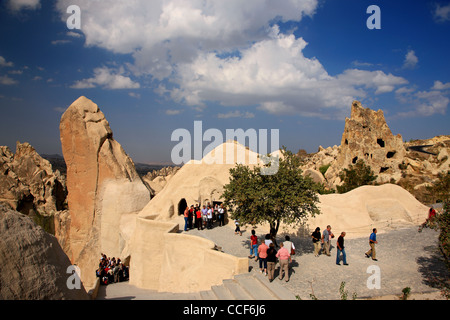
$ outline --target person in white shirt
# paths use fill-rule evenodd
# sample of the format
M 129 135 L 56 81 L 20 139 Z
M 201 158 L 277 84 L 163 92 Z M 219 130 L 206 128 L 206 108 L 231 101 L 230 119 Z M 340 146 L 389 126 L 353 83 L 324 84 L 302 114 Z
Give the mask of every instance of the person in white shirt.
M 208 205 L 207 214 L 207 218 L 208 224 L 207 228 L 210 229 L 212 229 L 212 223 L 213 215 L 213 211 L 211 207 L 209 206 Z

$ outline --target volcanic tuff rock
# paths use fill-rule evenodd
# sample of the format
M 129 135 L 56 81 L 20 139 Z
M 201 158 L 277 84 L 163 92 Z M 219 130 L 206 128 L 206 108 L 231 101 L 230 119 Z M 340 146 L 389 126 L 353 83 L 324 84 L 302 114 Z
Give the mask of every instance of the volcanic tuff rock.
M 386 123 L 382 110 L 375 111 L 368 108 L 364 108 L 359 101 L 354 101 L 352 105 L 350 118 L 346 118 L 344 131 L 336 161 L 329 169 L 326 173 L 325 177 L 330 178 L 344 168 L 345 168 L 361 159 L 372 168 L 375 174 L 379 176 L 378 182 L 388 182 L 394 173 L 400 173 L 399 165 L 403 159 L 406 153 L 401 134 L 394 136 Z M 387 174 L 389 177 L 383 179 Z
M 106 253 L 111 256 L 124 258 L 127 253 L 127 243 L 132 233 L 135 216 L 150 200 L 150 192 L 144 184 L 135 169 L 133 161 L 125 152 L 119 143 L 113 139 L 113 133 L 104 115 L 95 103 L 85 97 L 80 97 L 66 110 L 61 119 L 60 126 L 62 149 L 67 168 L 68 203 L 70 215 L 70 228 L 69 235 L 70 249 L 69 256 L 73 262 L 79 265 L 82 270 L 82 279 L 86 286 L 92 285 L 95 279 L 95 271 L 100 253 Z
M 0 233 L 1 237 L 0 244 L 0 299 L 10 300 L 79 299 L 88 299 L 88 296 L 82 284 L 77 288 L 69 289 L 67 285 L 68 279 L 71 284 L 76 285 L 76 281 L 70 279 L 73 273 L 67 273 L 67 269 L 71 264 L 70 260 L 61 248 L 56 238 L 44 231 L 41 227 L 36 225 L 30 218 L 1 204 L 0 209 Z
M 318 153 L 310 154 L 300 153 L 299 155 L 304 162 L 302 169 L 306 172 L 312 170 L 325 172 L 325 186 L 332 189 L 341 183 L 339 174 L 343 168 L 347 168 L 359 160 L 363 160 L 365 164 L 370 166 L 377 178 L 376 182 L 380 184 L 388 182 L 395 182 L 410 192 L 419 200 L 425 203 L 431 203 L 435 201 L 425 188 L 438 179 L 438 174 L 445 173 L 450 169 L 450 136 L 439 136 L 425 140 L 415 140 L 403 143 L 401 135 L 393 135 L 386 122 L 382 110 L 376 111 L 363 107 L 359 101 L 354 101 L 352 105 L 351 117 L 346 119 L 344 131 L 342 136 L 341 145 L 325 148 L 319 147 Z M 412 146 L 430 145 L 423 150 L 430 153 L 421 153 L 408 148 Z
M 67 192 L 64 178 L 58 171 L 54 172 L 50 163 L 41 157 L 29 143 L 23 143 L 17 142 L 15 155 L 12 153 L 9 148 L 4 146 L 0 147 L 0 201 L 9 205 L 9 207 L 20 212 L 38 219 L 46 219 L 51 222 L 57 211 L 66 209 L 66 203 L 65 203 Z M 49 223 L 47 231 L 54 232 L 53 223 Z

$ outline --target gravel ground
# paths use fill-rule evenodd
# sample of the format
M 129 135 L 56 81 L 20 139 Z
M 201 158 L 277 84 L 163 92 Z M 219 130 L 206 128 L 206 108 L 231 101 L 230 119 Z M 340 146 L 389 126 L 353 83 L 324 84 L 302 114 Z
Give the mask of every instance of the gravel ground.
M 369 234 L 364 238 L 345 238 L 345 248 L 348 266 L 336 265 L 336 245 L 337 235 L 332 241 L 331 256 L 322 255 L 315 257 L 313 253 L 313 245 L 310 237 L 301 237 L 290 236 L 296 247 L 296 253 L 290 266 L 290 282 L 277 279 L 301 299 L 310 300 L 312 292 L 320 300 L 329 300 L 340 299 L 339 287 L 345 281 L 345 288 L 348 292 L 348 300 L 355 294 L 359 298 L 367 298 L 394 295 L 399 297 L 405 287 L 410 287 L 413 294 L 434 293 L 433 298 L 439 298 L 437 280 L 442 279 L 449 281 L 449 275 L 437 246 L 438 232 L 425 228 L 420 234 L 415 227 L 409 226 L 388 231 L 378 230 L 376 248 L 378 261 L 373 261 L 365 257 L 365 252 L 369 250 L 368 240 Z M 210 230 L 188 230 L 187 234 L 197 235 L 211 240 L 221 247 L 223 252 L 242 257 L 248 257 L 250 253 L 250 242 L 251 228 L 242 228 L 242 236 L 234 234 L 234 228 L 229 225 L 223 227 L 217 226 Z M 370 268 L 376 269 L 379 275 L 380 283 L 379 289 L 375 288 L 369 289 L 367 282 L 376 276 Z M 249 259 L 249 266 L 250 272 L 259 272 L 259 264 L 253 259 Z M 277 242 L 284 240 L 284 234 L 277 235 Z M 256 230 L 259 239 L 263 239 L 265 234 L 260 233 Z M 369 284 L 375 284 L 374 279 Z M 279 264 L 277 264 L 276 277 Z

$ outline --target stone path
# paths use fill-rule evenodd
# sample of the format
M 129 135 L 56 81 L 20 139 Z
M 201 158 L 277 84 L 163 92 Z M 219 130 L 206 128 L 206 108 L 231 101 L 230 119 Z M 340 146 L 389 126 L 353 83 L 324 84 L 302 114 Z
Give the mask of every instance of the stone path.
M 336 238 L 332 240 L 331 256 L 322 255 L 314 258 L 312 242 L 310 238 L 300 238 L 291 236 L 296 248 L 296 253 L 291 264 L 290 273 L 290 281 L 275 279 L 300 299 L 310 300 L 312 292 L 320 300 L 329 300 L 340 299 L 339 287 L 345 281 L 345 288 L 348 292 L 348 299 L 352 298 L 354 292 L 358 298 L 365 298 L 394 295 L 399 296 L 405 287 L 410 287 L 413 294 L 422 293 L 432 293 L 433 298 L 440 298 L 436 284 L 436 279 L 445 279 L 449 282 L 449 275 L 444 262 L 437 247 L 438 232 L 426 228 L 420 234 L 415 227 L 404 227 L 384 233 L 380 229 L 377 235 L 378 244 L 376 248 L 378 261 L 373 261 L 365 257 L 364 253 L 369 249 L 368 238 L 363 238 L 345 239 L 345 244 L 348 266 L 336 265 Z M 189 230 L 187 234 L 197 235 L 211 240 L 221 247 L 223 252 L 241 257 L 249 257 L 249 249 L 251 230 L 242 228 L 242 236 L 236 235 L 230 226 L 216 227 L 210 230 Z M 127 283 L 111 285 L 101 288 L 98 299 L 130 298 L 137 299 L 187 299 L 191 300 L 202 299 L 199 293 L 187 294 L 159 293 L 132 287 Z M 370 289 L 367 284 L 369 277 L 374 278 L 375 274 L 370 270 L 371 266 L 378 271 L 380 282 L 380 289 Z M 250 273 L 259 273 L 259 264 L 253 259 L 249 259 L 249 265 Z M 277 237 L 278 242 L 284 239 L 284 235 L 280 233 Z M 265 237 L 256 230 L 259 239 Z M 278 276 L 278 265 L 275 276 Z M 375 284 L 374 280 L 369 283 Z
M 378 244 L 376 248 L 378 261 L 373 261 L 365 257 L 364 253 L 369 249 L 368 240 L 369 234 L 364 238 L 345 239 L 345 248 L 348 266 L 336 265 L 336 245 L 337 235 L 332 241 L 331 256 L 322 255 L 315 257 L 313 253 L 313 245 L 310 238 L 301 238 L 290 236 L 297 250 L 290 268 L 290 281 L 286 283 L 276 279 L 301 299 L 310 300 L 312 292 L 319 299 L 340 299 L 339 289 L 341 282 L 345 282 L 345 288 L 348 292 L 349 300 L 355 292 L 358 298 L 362 298 L 391 295 L 400 295 L 405 287 L 410 287 L 412 293 L 425 293 L 437 290 L 435 280 L 450 278 L 437 246 L 438 242 L 438 232 L 425 228 L 420 234 L 415 227 L 404 227 L 384 233 L 380 231 L 377 235 Z M 217 227 L 211 230 L 190 230 L 187 234 L 193 234 L 207 238 L 215 242 L 226 253 L 242 257 L 248 256 L 250 252 L 249 242 L 251 228 L 243 229 L 242 237 L 234 234 L 234 230 L 227 226 Z M 378 267 L 380 278 L 380 289 L 368 289 L 367 280 L 375 273 L 368 268 L 372 266 Z M 249 259 L 250 272 L 259 272 L 259 265 L 253 259 Z M 278 243 L 284 239 L 284 235 L 280 233 L 277 237 Z M 260 240 L 265 234 L 260 234 L 256 231 Z

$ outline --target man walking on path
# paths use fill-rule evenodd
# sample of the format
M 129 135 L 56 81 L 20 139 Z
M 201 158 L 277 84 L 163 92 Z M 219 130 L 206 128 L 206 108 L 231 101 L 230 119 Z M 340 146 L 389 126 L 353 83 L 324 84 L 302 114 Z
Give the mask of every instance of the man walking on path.
M 331 227 L 329 224 L 326 229 L 323 231 L 322 240 L 323 246 L 324 244 L 323 250 L 327 256 L 330 256 L 330 243 L 331 245 L 330 239 L 333 238 L 334 238 L 334 234 L 331 231 Z
M 370 250 L 364 254 L 368 259 L 371 255 L 372 259 L 372 260 L 377 261 L 376 257 L 375 244 L 377 244 L 376 236 L 377 230 L 378 229 L 374 228 L 372 233 L 370 236 L 369 240 Z
M 340 254 L 342 251 L 343 259 L 343 263 L 344 265 L 348 265 L 346 261 L 346 256 L 344 244 L 344 238 L 346 234 L 345 232 L 342 232 L 337 241 L 337 249 L 336 264 L 339 265 L 340 265 Z

